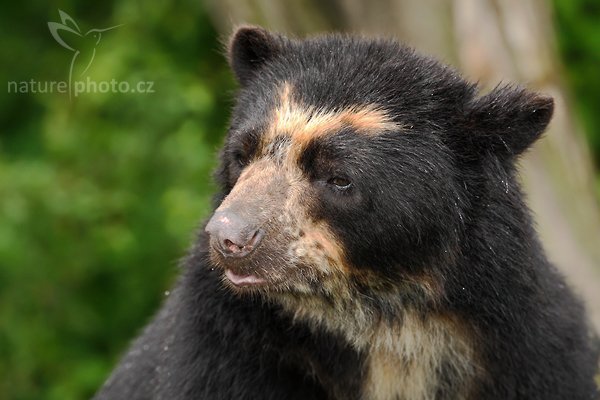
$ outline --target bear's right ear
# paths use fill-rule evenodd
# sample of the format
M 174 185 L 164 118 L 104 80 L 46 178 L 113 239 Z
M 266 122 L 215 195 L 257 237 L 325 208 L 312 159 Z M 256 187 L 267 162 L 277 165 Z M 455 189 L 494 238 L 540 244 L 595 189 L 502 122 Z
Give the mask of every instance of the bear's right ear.
M 230 65 L 240 84 L 244 86 L 250 81 L 265 63 L 274 58 L 282 51 L 282 41 L 280 37 L 274 35 L 259 27 L 245 26 L 236 30 L 232 35 L 229 41 L 228 50 L 228 57 Z
M 539 138 L 546 128 L 552 117 L 554 106 L 553 99 L 516 86 L 499 86 L 486 95 L 475 99 L 468 107 L 467 122 L 470 131 L 467 135 L 479 154 L 492 152 L 501 158 L 512 159 L 521 154 Z

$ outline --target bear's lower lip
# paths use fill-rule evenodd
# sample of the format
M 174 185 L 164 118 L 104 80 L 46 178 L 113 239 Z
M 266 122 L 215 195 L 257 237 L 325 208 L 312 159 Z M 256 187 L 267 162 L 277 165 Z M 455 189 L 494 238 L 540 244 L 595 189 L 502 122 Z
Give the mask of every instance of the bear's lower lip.
M 234 272 L 230 269 L 226 269 L 225 274 L 228 279 L 236 286 L 247 286 L 258 285 L 266 283 L 266 280 L 255 275 L 249 274 L 238 274 Z

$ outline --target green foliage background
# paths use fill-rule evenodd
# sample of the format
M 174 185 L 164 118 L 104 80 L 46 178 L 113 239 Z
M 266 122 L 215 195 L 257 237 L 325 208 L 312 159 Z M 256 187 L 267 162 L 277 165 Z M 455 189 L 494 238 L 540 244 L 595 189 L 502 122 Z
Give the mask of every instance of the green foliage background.
M 225 127 L 233 83 L 226 66 L 216 34 L 199 1 L 141 2 L 127 0 L 102 2 L 61 2 L 58 6 L 43 2 L 5 4 L 0 14 L 1 44 L 0 81 L 65 81 L 72 53 L 58 44 L 49 33 L 46 21 L 60 21 L 57 7 L 71 15 L 82 30 L 125 24 L 103 35 L 88 75 L 94 81 L 154 81 L 154 94 L 117 94 L 85 93 L 69 102 L 68 94 L 9 94 L 2 88 L 0 94 L 0 399 L 81 399 L 90 397 L 132 337 L 155 310 L 175 274 L 177 261 L 185 252 L 200 218 L 208 213 L 213 188 L 209 177 Z
M 565 68 L 565 77 L 571 89 L 571 93 L 575 101 L 577 111 L 587 136 L 596 165 L 600 165 L 600 0 L 553 0 L 554 6 L 555 24 L 557 28 L 557 36 L 559 48 Z M 598 192 L 600 197 L 600 179 L 597 179 Z
M 143 2 L 131 1 L 81 2 L 72 0 L 50 5 L 41 1 L 6 3 L 0 14 L 0 84 L 11 81 L 66 81 L 71 54 L 51 37 L 46 22 L 59 20 L 58 7 L 71 15 L 83 30 L 125 24 L 104 34 L 88 74 L 94 81 L 154 81 L 155 94 L 117 94 L 85 93 L 70 101 L 66 94 L 14 94 L 0 89 L 0 399 L 82 399 L 91 397 L 129 341 L 157 307 L 175 275 L 177 260 L 184 254 L 199 220 L 208 214 L 213 186 L 209 178 L 224 131 L 234 85 L 221 54 L 221 46 L 201 2 L 192 0 Z M 596 0 L 555 0 L 560 47 L 567 66 L 567 75 L 588 133 L 596 156 L 600 160 L 600 73 L 600 14 Z

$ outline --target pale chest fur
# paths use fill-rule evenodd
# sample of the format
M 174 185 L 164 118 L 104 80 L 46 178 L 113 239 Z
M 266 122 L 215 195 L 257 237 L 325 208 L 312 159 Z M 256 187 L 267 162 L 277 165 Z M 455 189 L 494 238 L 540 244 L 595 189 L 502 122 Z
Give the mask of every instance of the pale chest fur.
M 377 329 L 373 335 L 367 351 L 368 357 L 366 364 L 367 369 L 362 398 L 366 400 L 430 400 L 443 398 L 466 399 L 471 381 L 477 372 L 476 363 L 472 344 L 455 323 L 439 318 L 420 319 L 410 313 L 406 313 L 400 327 L 383 326 Z
M 470 337 L 468 329 L 452 318 L 436 315 L 419 316 L 416 312 L 409 310 L 398 310 L 398 319 L 392 322 L 385 322 L 368 309 L 355 302 L 345 303 L 351 305 L 344 307 L 327 307 L 319 300 L 314 298 L 300 302 L 295 298 L 281 296 L 280 300 L 284 307 L 291 311 L 295 319 L 308 322 L 317 331 L 324 328 L 329 331 L 341 333 L 355 349 L 366 356 L 364 366 L 365 370 L 361 393 L 361 400 L 468 400 L 474 378 L 480 375 L 482 370 L 478 366 L 474 340 Z

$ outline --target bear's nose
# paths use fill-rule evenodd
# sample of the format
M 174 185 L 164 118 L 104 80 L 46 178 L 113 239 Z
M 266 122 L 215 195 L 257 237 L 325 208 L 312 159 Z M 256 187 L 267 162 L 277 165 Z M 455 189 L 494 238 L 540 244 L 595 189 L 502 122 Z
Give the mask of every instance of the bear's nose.
M 225 256 L 230 257 L 244 257 L 251 253 L 258 245 L 264 235 L 262 230 L 247 221 L 234 212 L 226 209 L 225 210 L 217 211 L 212 217 L 206 226 L 205 230 L 211 237 L 211 242 L 214 247 Z

